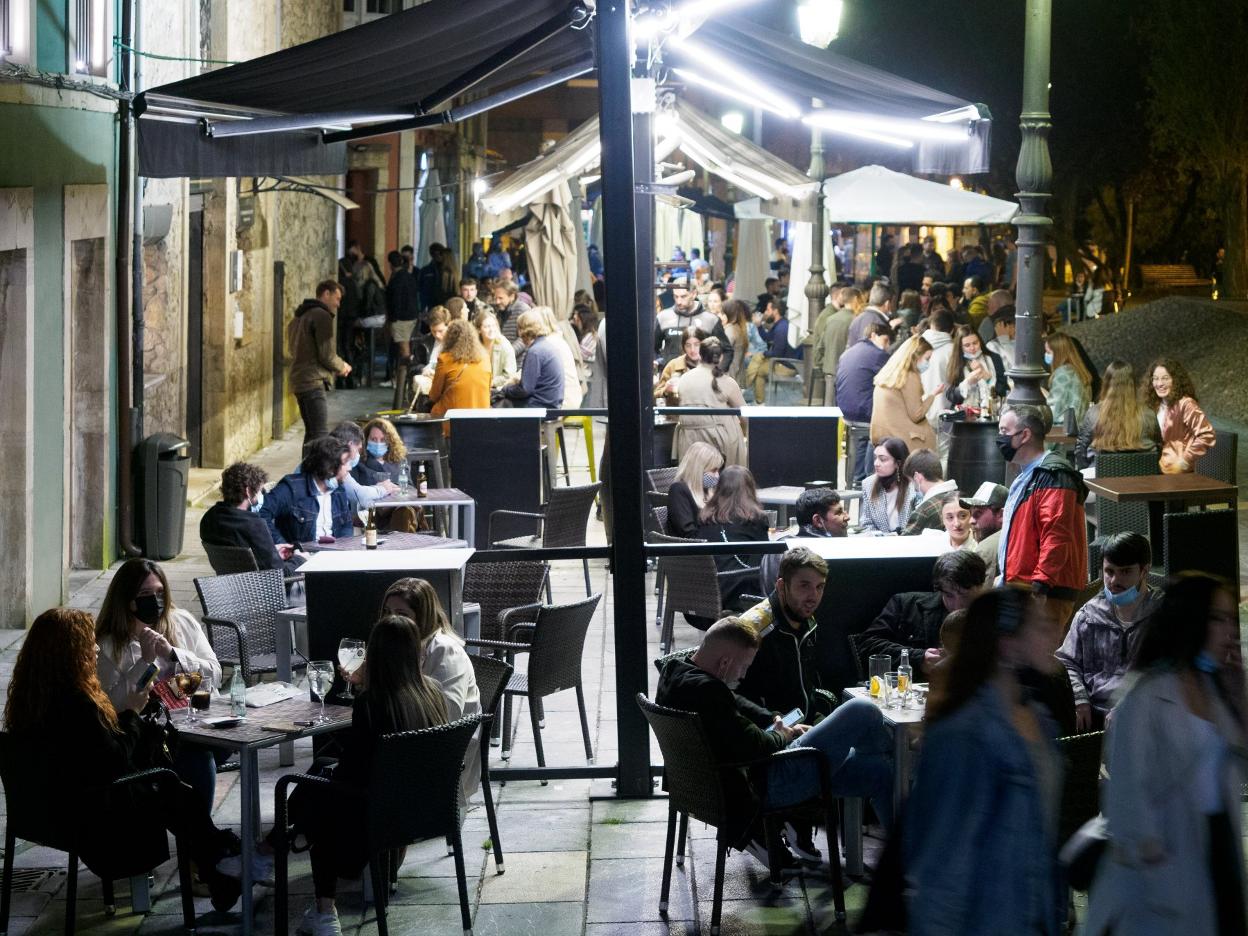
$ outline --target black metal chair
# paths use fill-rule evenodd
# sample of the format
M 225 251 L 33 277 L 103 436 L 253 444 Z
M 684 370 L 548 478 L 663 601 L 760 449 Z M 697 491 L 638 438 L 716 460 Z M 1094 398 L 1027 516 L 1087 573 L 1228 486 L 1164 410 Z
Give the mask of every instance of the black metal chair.
M 1116 503 L 1099 496 L 1096 501 L 1096 520 L 1098 537 L 1105 537 L 1118 532 L 1134 531 L 1148 537 L 1150 530 L 1149 507 L 1145 502 Z M 1098 452 L 1095 463 L 1097 476 L 1102 478 L 1156 475 L 1160 473 L 1157 453 L 1150 451 L 1135 452 Z
M 765 387 L 766 401 L 769 405 L 799 405 L 805 390 L 805 378 L 803 374 L 803 361 L 799 358 L 772 357 L 767 359 L 766 370 L 766 383 Z M 796 387 L 797 393 L 794 398 L 778 404 L 775 395 L 777 388 L 791 388 Z M 792 370 L 792 374 L 778 373 L 777 368 L 782 366 Z
M 278 780 L 275 793 L 275 919 L 277 936 L 288 936 L 288 840 L 289 836 L 287 792 L 291 786 L 308 785 L 328 791 L 332 797 L 359 804 L 365 819 L 360 830 L 367 848 L 379 936 L 388 936 L 387 909 L 393 852 L 425 838 L 446 838 L 451 844 L 454 857 L 463 932 L 471 935 L 472 923 L 461 835 L 460 777 L 473 734 L 483 719 L 480 715 L 467 716 L 448 725 L 384 735 L 376 743 L 368 786 L 360 787 L 309 774 L 287 774 Z
M 244 681 L 250 685 L 263 673 L 277 672 L 277 613 L 288 607 L 282 571 L 266 570 L 197 578 L 194 582 L 204 615 L 203 623 L 207 637 L 221 663 L 241 667 Z M 291 670 L 307 666 L 306 657 L 292 649 Z
M 155 811 L 134 814 L 123 808 L 133 790 L 144 787 L 162 796 L 181 782 L 174 772 L 167 769 L 146 770 L 119 777 L 103 788 L 83 788 L 77 791 L 79 805 L 106 824 L 90 823 L 68 803 L 52 804 L 48 798 L 48 779 L 41 760 L 10 732 L 0 732 L 0 777 L 3 783 L 6 807 L 3 871 L 0 880 L 0 932 L 9 932 L 16 839 L 68 853 L 65 922 L 65 934 L 75 933 L 78 872 L 80 861 L 101 879 L 106 914 L 115 914 L 114 880 L 145 876 L 169 859 L 168 833 Z M 176 841 L 183 924 L 192 933 L 196 924 L 192 888 L 189 846 L 178 837 Z
M 528 512 L 508 510 L 496 510 L 491 512 L 489 520 L 489 540 L 493 548 L 515 548 L 522 549 L 568 547 L 584 547 L 586 543 L 586 527 L 596 499 L 602 487 L 601 481 L 587 485 L 558 488 L 552 487 L 548 501 L 540 512 Z M 537 521 L 537 534 L 496 540 L 494 534 L 494 522 L 498 517 L 519 517 Z M 582 559 L 587 596 L 592 593 L 588 561 Z M 548 581 L 547 586 L 548 601 L 553 600 Z
M 533 731 L 538 765 L 546 767 L 541 735 L 541 699 L 567 689 L 575 689 L 587 762 L 593 764 L 593 752 L 582 685 L 581 667 L 584 643 L 590 623 L 601 599 L 600 593 L 572 604 L 543 606 L 538 610 L 536 622 L 511 625 L 508 641 L 466 640 L 468 646 L 478 646 L 502 652 L 510 665 L 517 653 L 529 653 L 527 673 L 513 672 L 504 690 L 502 758 L 509 761 L 511 750 L 512 698 L 517 695 L 526 696 Z M 516 638 L 527 637 L 527 642 Z
M 658 741 L 664 759 L 664 785 L 669 797 L 668 823 L 659 910 L 662 915 L 667 913 L 673 860 L 682 865 L 689 816 L 702 821 L 717 829 L 715 873 L 710 934 L 719 936 L 725 861 L 728 849 L 733 846 L 727 828 L 730 820 L 723 781 L 724 770 L 749 769 L 753 788 L 765 803 L 767 767 L 779 758 L 809 758 L 821 779 L 821 796 L 798 807 L 764 812 L 772 885 L 779 887 L 782 881 L 775 857 L 777 839 L 776 818 L 781 815 L 820 813 L 817 817 L 826 823 L 829 868 L 837 921 L 845 920 L 845 904 L 838 834 L 837 802 L 830 792 L 827 765 L 821 754 L 810 748 L 787 749 L 760 760 L 737 764 L 722 764 L 716 757 L 697 714 L 675 710 L 655 704 L 639 693 L 636 699 Z M 677 839 L 677 818 L 680 822 L 679 843 Z
M 492 724 L 497 721 L 497 709 L 505 688 L 515 669 L 504 661 L 481 655 L 470 655 L 480 697 L 482 722 Z M 504 858 L 497 823 L 495 807 L 490 783 L 489 762 L 490 742 L 484 727 L 479 742 L 481 767 L 481 785 L 491 836 L 491 844 L 498 875 L 504 874 Z

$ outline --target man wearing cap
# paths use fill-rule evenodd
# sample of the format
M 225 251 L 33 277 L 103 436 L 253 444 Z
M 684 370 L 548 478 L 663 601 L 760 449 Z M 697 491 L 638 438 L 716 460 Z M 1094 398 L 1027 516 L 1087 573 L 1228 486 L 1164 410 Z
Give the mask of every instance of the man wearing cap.
M 1002 485 L 984 481 L 971 497 L 959 499 L 961 506 L 971 511 L 974 533 L 977 543 L 975 550 L 985 562 L 987 569 L 985 584 L 990 587 L 998 575 L 997 558 L 1004 508 L 1008 495 L 1008 489 Z
M 1088 491 L 1081 474 L 1059 453 L 1045 451 L 1045 436 L 1052 423 L 1047 407 L 1019 404 L 1007 407 L 1001 417 L 996 444 L 1003 458 L 1020 469 L 1008 491 L 998 549 L 999 584 L 1017 583 L 1029 586 L 1038 601 L 1045 605 L 1065 632 L 1074 608 L 1074 601 L 1088 581 L 1085 503 Z

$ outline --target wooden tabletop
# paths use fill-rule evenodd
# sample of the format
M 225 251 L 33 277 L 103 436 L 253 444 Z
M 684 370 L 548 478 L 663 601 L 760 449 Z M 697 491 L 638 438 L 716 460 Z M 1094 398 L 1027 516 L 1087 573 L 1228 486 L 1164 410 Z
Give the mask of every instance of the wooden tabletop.
M 390 551 L 397 550 L 461 548 L 467 546 L 467 541 L 420 533 L 391 532 L 378 534 L 378 549 Z M 360 534 L 347 537 L 338 538 L 332 543 L 309 542 L 302 545 L 303 550 L 310 553 L 325 551 L 365 551 L 364 535 Z
M 179 710 L 174 720 L 180 739 L 198 745 L 235 750 L 247 747 L 268 747 L 294 738 L 313 735 L 345 728 L 352 722 L 352 707 L 327 703 L 324 711 L 330 722 L 309 726 L 295 723 L 309 721 L 321 713 L 320 703 L 313 703 L 306 695 L 258 708 L 248 708 L 246 717 L 238 725 L 228 728 L 213 728 L 202 724 L 202 717 L 227 716 L 231 714 L 229 699 L 215 698 L 208 713 L 197 713 L 201 720 L 194 725 L 185 724 L 185 710 Z
M 1099 496 L 1114 502 L 1183 501 L 1195 503 L 1207 503 L 1236 502 L 1238 495 L 1236 487 L 1220 480 L 1192 473 L 1099 478 L 1087 479 L 1088 488 Z

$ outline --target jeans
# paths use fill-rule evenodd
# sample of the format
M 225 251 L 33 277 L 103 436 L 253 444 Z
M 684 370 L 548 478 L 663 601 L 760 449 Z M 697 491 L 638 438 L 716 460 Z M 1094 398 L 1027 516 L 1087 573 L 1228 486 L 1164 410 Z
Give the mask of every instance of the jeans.
M 891 828 L 894 773 L 890 755 L 891 746 L 879 709 L 868 700 L 855 698 L 845 702 L 830 715 L 791 743 L 788 748 L 813 748 L 822 753 L 827 762 L 833 795 L 869 797 L 883 826 Z M 769 767 L 766 807 L 770 809 L 793 805 L 817 796 L 820 791 L 818 775 L 809 763 L 787 762 L 782 758 Z
M 296 399 L 305 428 L 303 449 L 305 456 L 311 442 L 328 435 L 328 410 L 326 392 L 323 387 L 295 394 Z
M 215 804 L 217 765 L 216 751 L 184 743 L 179 746 L 172 768 L 181 780 L 193 789 L 210 814 Z M 229 752 L 220 752 L 225 756 Z

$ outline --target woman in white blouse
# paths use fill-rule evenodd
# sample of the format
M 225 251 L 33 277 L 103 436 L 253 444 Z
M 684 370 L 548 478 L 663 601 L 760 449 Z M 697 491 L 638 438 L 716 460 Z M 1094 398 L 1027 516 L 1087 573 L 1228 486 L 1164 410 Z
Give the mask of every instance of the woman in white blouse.
M 149 695 L 135 692 L 140 679 L 153 663 L 158 669 L 151 685 L 170 679 L 178 671 L 201 673 L 201 687 L 213 690 L 221 683 L 221 666 L 198 620 L 186 610 L 176 607 L 169 594 L 168 583 L 162 568 L 150 559 L 128 559 L 114 575 L 96 621 L 97 667 L 100 683 L 119 713 L 129 707 L 137 711 L 144 707 Z M 181 778 L 205 798 L 211 808 L 215 794 L 216 764 L 211 751 L 183 744 L 175 756 L 175 769 Z
M 421 671 L 439 685 L 445 701 L 450 721 L 481 712 L 480 696 L 472 664 L 461 639 L 452 629 L 435 590 L 426 580 L 415 578 L 402 578 L 388 588 L 383 601 L 382 614 L 407 617 L 416 623 L 422 638 Z M 465 801 L 478 790 L 480 779 L 480 761 L 478 757 L 468 756 L 461 777 L 462 794 Z

